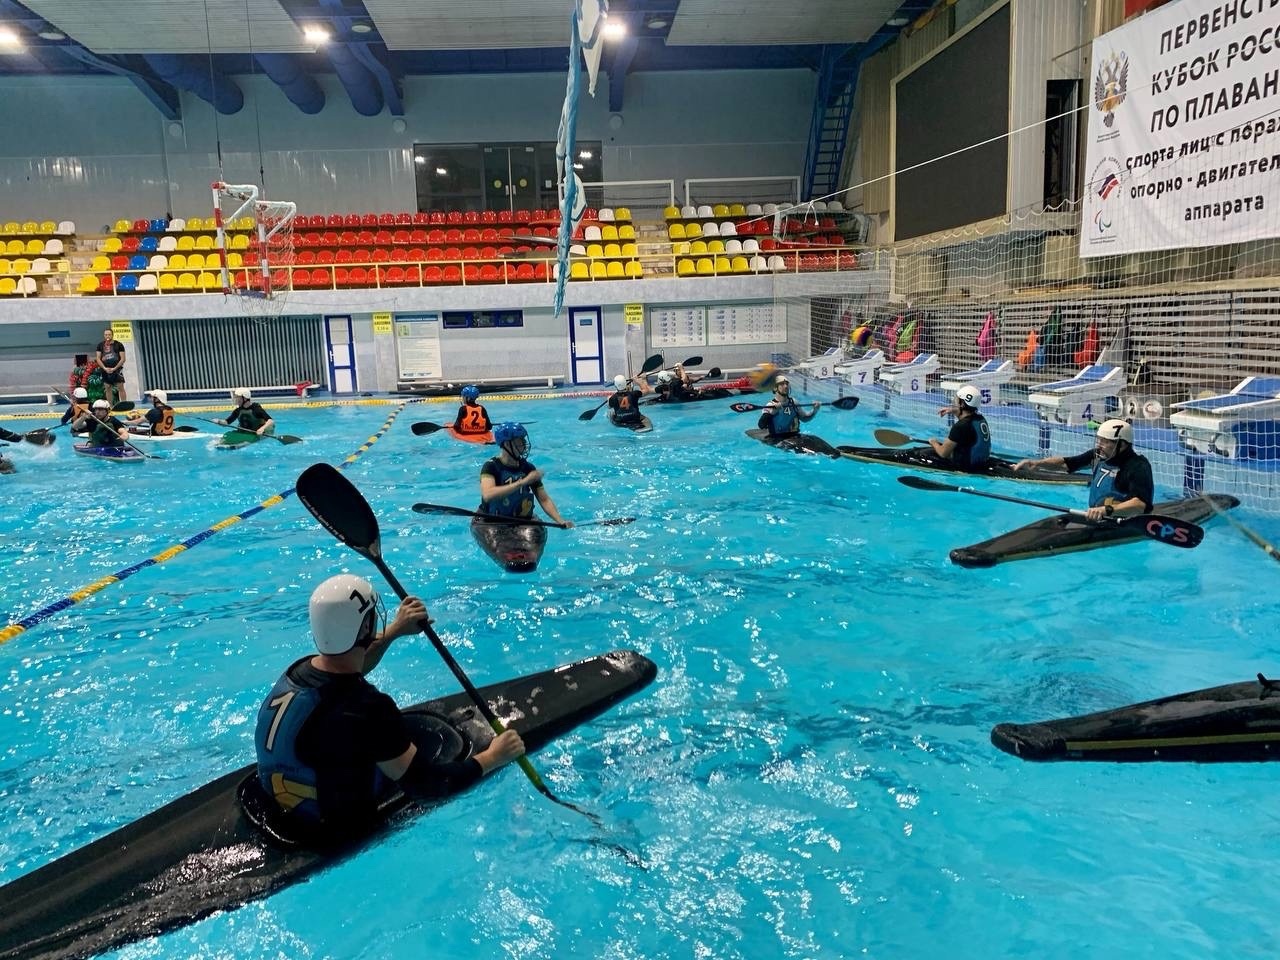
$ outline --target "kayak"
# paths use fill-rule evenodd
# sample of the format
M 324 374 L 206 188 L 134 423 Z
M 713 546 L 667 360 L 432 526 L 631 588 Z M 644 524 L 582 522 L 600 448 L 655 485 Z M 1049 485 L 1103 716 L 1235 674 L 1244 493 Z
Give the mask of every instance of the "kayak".
M 87 443 L 78 443 L 73 445 L 73 450 L 77 455 L 118 463 L 137 463 L 148 459 L 143 454 L 127 446 L 97 446 Z
M 1036 468 L 1014 471 L 1013 466 L 1015 462 L 991 456 L 983 468 L 975 471 L 965 471 L 953 464 L 938 457 L 927 447 L 898 448 L 882 447 L 862 447 L 841 445 L 836 448 L 843 457 L 860 462 L 883 464 L 910 469 L 932 470 L 978 477 L 988 477 L 1033 482 L 1066 485 L 1087 485 L 1090 477 L 1085 474 L 1071 474 L 1064 471 Z
M 666 397 L 659 397 L 649 398 L 641 401 L 641 405 L 663 405 L 676 406 L 708 400 L 727 398 L 736 395 L 732 390 L 718 388 L 700 389 L 695 387 L 689 394 L 679 399 L 673 399 Z
M 800 454 L 819 454 L 837 458 L 841 456 L 839 450 L 817 436 L 809 434 L 799 434 L 783 437 L 771 437 L 765 428 L 753 428 L 745 431 L 747 435 L 768 445 Z
M 536 569 L 544 550 L 547 538 L 547 527 L 538 524 L 486 520 L 476 516 L 470 523 L 471 532 L 475 540 L 492 560 L 509 572 L 518 573 L 531 572 Z
M 213 436 L 213 434 L 197 430 L 185 431 L 177 431 L 168 435 L 153 435 L 145 432 L 135 433 L 131 429 L 129 438 L 134 442 L 164 442 L 184 440 L 207 439 Z
M 263 438 L 253 431 L 245 431 L 236 429 L 226 432 L 215 446 L 218 449 L 236 449 L 259 442 Z
M 642 416 L 639 420 L 624 422 L 611 421 L 613 425 L 620 428 L 629 430 L 635 433 L 646 433 L 652 431 L 652 421 L 646 416 Z
M 1203 689 L 1082 716 L 1026 724 L 1000 723 L 991 730 L 991 741 L 996 747 L 1021 759 L 1041 761 L 1082 760 L 1125 762 L 1168 761 L 1213 762 L 1262 761 L 1280 759 L 1280 687 L 1260 676 L 1258 680 Z
M 1104 522 L 1091 523 L 1076 515 L 1063 514 L 1043 519 L 977 544 L 952 550 L 949 555 L 952 562 L 963 567 L 990 567 L 1000 563 L 1070 552 L 1095 549 L 1145 539 L 1141 531 Z M 1201 523 L 1214 515 L 1214 509 L 1200 497 L 1156 503 L 1150 512 L 1194 523 Z M 1222 510 L 1236 507 L 1241 502 L 1232 495 L 1210 494 L 1210 499 Z
M 495 442 L 492 431 L 487 431 L 477 434 L 471 434 L 459 432 L 452 425 L 448 425 L 444 428 L 448 434 L 457 440 L 470 443 L 492 444 Z
M 253 764 L 229 773 L 126 826 L 0 888 L 0 956 L 9 960 L 42 957 L 84 957 L 114 949 L 266 896 L 356 852 L 374 837 L 404 825 L 410 816 L 432 806 L 398 794 L 384 804 L 379 825 L 366 836 L 339 847 L 309 848 L 297 845 L 278 816 L 263 812 L 275 805 L 261 794 Z M 479 689 L 498 716 L 518 731 L 531 752 L 586 722 L 648 685 L 657 674 L 654 663 L 637 653 L 623 649 Z M 454 694 L 406 708 L 418 747 L 446 760 L 465 757 L 485 748 L 494 734 L 464 694 Z M 504 789 L 523 790 L 527 785 L 512 781 Z M 514 768 L 506 776 L 519 778 Z

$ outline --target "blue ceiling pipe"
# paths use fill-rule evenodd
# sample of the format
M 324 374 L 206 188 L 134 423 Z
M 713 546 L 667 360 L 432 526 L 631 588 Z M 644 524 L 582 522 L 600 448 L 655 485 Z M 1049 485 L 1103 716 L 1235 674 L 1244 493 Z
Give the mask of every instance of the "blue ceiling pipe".
M 389 65 L 379 58 L 368 42 L 349 43 L 341 37 L 349 36 L 354 20 L 372 21 L 361 3 L 360 9 L 348 8 L 342 0 L 320 0 L 321 7 L 330 14 L 329 18 L 336 34 L 325 47 L 358 112 L 367 116 L 378 115 L 385 101 L 392 114 L 402 116 L 405 111 L 397 77 Z M 360 94 L 371 108 L 376 95 L 376 108 L 364 110 L 357 100 L 357 92 L 352 89 L 352 84 L 363 87 L 372 85 L 372 91 L 361 89 Z M 349 61 L 348 71 L 350 79 L 338 68 L 338 57 Z
M 188 90 L 212 105 L 220 114 L 229 115 L 239 112 L 244 106 L 244 93 L 234 81 L 212 69 L 209 58 L 194 55 L 148 54 L 142 57 L 158 76 L 176 88 Z
M 381 89 L 374 78 L 355 56 L 348 45 L 339 41 L 330 41 L 323 48 L 336 74 L 346 90 L 355 110 L 363 116 L 375 116 L 381 113 L 384 103 Z
M 266 75 L 279 86 L 289 100 L 305 114 L 312 115 L 320 113 L 325 104 L 325 95 L 315 78 L 304 69 L 295 56 L 289 54 L 271 53 L 255 53 L 255 59 Z

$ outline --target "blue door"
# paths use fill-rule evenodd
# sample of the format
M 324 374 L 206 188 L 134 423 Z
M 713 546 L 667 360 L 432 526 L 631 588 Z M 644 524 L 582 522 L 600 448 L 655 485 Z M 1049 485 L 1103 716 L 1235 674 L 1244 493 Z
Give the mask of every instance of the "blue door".
M 357 389 L 357 381 L 351 316 L 347 315 L 325 317 L 325 327 L 330 389 L 333 394 L 348 394 L 355 393 Z
M 573 384 L 599 384 L 604 382 L 602 321 L 600 307 L 571 307 L 568 312 Z

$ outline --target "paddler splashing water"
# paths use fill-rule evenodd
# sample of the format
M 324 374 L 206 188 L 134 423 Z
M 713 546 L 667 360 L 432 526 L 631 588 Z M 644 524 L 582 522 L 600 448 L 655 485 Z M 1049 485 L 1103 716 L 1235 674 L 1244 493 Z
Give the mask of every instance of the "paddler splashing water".
M 1089 488 L 1089 507 L 1085 514 L 1091 521 L 1113 516 L 1131 516 L 1151 513 L 1154 501 L 1154 486 L 1151 466 L 1148 460 L 1134 450 L 1134 432 L 1131 424 L 1121 419 L 1110 419 L 1098 428 L 1094 449 L 1076 455 L 1023 460 L 1014 465 L 1015 470 L 1039 466 L 1063 469 L 1072 473 L 1092 464 L 1093 474 Z
M 463 761 L 438 760 L 440 733 L 419 734 L 416 743 L 395 702 L 365 679 L 395 639 L 417 633 L 429 618 L 424 604 L 417 597 L 405 597 L 391 622 L 378 631 L 379 619 L 386 619 L 377 593 L 366 579 L 345 573 L 325 580 L 310 596 L 310 625 L 318 654 L 298 660 L 283 673 L 259 709 L 255 738 L 259 785 L 290 827 L 314 842 L 332 842 L 360 834 L 376 824 L 378 805 L 397 789 L 428 800 L 456 792 L 524 754 L 524 744 L 517 732 L 509 729 L 495 737 L 486 749 Z

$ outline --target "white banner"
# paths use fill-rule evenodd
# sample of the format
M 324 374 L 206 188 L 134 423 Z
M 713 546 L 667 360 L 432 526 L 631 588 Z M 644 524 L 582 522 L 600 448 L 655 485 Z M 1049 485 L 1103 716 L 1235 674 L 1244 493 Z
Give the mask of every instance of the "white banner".
M 1232 243 L 1280 235 L 1280 6 L 1280 0 L 1179 0 L 1142 16 L 1093 41 L 1093 76 L 1088 79 L 1090 101 L 1079 255 L 1089 257 Z

